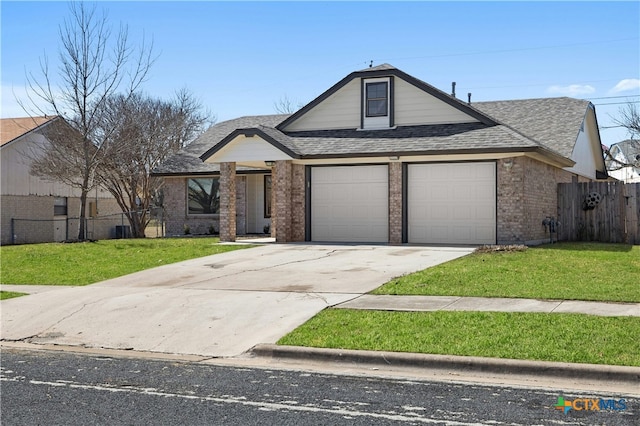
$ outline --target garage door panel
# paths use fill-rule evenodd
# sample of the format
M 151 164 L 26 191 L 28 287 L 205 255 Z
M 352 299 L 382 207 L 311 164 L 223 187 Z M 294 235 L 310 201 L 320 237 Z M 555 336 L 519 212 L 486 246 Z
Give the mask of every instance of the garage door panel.
M 388 242 L 388 171 L 387 166 L 336 166 L 312 168 L 311 215 L 311 236 L 314 241 L 360 242 Z
M 442 164 L 412 164 L 408 166 L 408 230 L 409 242 L 416 243 L 487 244 L 495 243 L 496 208 L 495 203 L 495 163 L 444 163 Z

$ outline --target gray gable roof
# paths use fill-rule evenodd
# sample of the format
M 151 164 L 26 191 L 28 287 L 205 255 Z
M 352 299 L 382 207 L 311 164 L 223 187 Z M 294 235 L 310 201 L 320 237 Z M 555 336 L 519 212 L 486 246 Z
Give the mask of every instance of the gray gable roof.
M 358 78 L 367 78 L 395 76 L 409 83 L 440 100 L 467 114 L 472 117 L 481 122 L 488 125 L 495 125 L 496 122 L 476 109 L 470 107 L 465 103 L 458 99 L 449 95 L 433 86 L 406 73 L 386 63 L 375 67 L 369 68 L 351 73 L 323 93 L 315 99 L 293 114 L 277 126 L 279 130 L 285 130 L 288 125 L 292 123 L 350 82 L 351 81 Z
M 624 160 L 628 162 L 634 162 L 640 160 L 640 141 L 631 139 L 628 139 L 611 145 L 610 150 L 619 151 L 624 156 Z M 617 147 L 617 149 L 613 149 Z
M 486 102 L 476 102 L 470 106 L 386 64 L 378 66 L 352 73 L 325 93 L 293 115 L 282 114 L 278 115 L 248 116 L 219 123 L 212 127 L 188 146 L 153 171 L 157 175 L 210 174 L 219 172 L 219 166 L 203 162 L 241 133 L 255 133 L 292 157 L 301 159 L 358 157 L 396 155 L 413 155 L 482 153 L 538 151 L 568 166 L 572 164 L 570 158 L 590 102 L 566 97 Z M 392 72 L 420 88 L 445 99 L 448 103 L 482 118 L 481 123 L 471 123 L 440 125 L 400 126 L 394 129 L 369 131 L 353 129 L 286 132 L 287 123 L 322 100 L 326 94 L 345 84 L 352 77 Z
M 192 174 L 211 174 L 219 173 L 219 166 L 216 164 L 203 162 L 200 157 L 234 131 L 240 128 L 250 128 L 263 125 L 273 128 L 284 119 L 290 115 L 286 114 L 280 114 L 278 115 L 246 116 L 218 123 L 213 126 L 206 131 L 195 140 L 176 154 L 170 157 L 153 171 L 153 175 Z
M 559 153 L 565 157 L 570 158 L 588 107 L 590 103 L 589 101 L 563 97 L 558 98 L 549 98 L 484 102 L 479 102 L 472 104 L 475 108 L 492 117 L 498 121 L 531 138 L 542 145 Z

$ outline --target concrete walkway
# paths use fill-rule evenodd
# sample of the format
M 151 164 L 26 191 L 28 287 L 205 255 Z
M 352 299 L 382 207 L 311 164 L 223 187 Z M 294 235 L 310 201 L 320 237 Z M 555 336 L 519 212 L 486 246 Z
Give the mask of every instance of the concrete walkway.
M 444 296 L 377 295 L 365 294 L 334 306 L 333 308 L 348 309 L 400 311 L 472 311 L 495 312 L 530 312 L 553 313 L 580 313 L 599 316 L 629 316 L 640 317 L 640 303 L 605 302 L 564 300 L 549 300 L 514 298 L 496 298 L 474 297 Z M 2 284 L 0 289 L 7 291 L 35 294 L 57 290 L 72 289 L 72 286 L 7 285 Z
M 371 310 L 406 311 L 474 311 L 497 312 L 532 312 L 555 313 L 580 313 L 601 316 L 640 316 L 640 303 L 620 303 L 585 301 L 559 300 L 548 300 L 508 298 L 459 297 L 455 296 L 408 296 L 386 295 L 371 295 L 367 294 L 334 306 L 334 308 Z
M 327 307 L 342 303 L 367 293 L 395 277 L 430 267 L 469 254 L 473 248 L 424 247 L 368 245 L 267 244 L 244 250 L 238 250 L 162 266 L 83 287 L 23 287 L 2 285 L 0 289 L 34 293 L 28 296 L 2 301 L 1 341 L 132 350 L 165 353 L 201 355 L 213 357 L 238 356 L 259 343 L 273 343 Z

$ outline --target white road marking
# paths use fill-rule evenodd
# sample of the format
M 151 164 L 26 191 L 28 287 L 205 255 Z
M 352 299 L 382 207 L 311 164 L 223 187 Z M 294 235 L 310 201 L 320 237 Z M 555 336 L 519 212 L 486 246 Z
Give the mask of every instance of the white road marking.
M 353 417 L 369 417 L 381 419 L 414 423 L 418 422 L 428 424 L 441 424 L 452 426 L 481 426 L 482 423 L 472 423 L 441 419 L 435 419 L 423 417 L 416 417 L 414 412 L 409 416 L 398 414 L 391 414 L 348 410 L 344 408 L 330 408 L 293 404 L 289 401 L 281 403 L 254 401 L 247 400 L 245 396 L 239 397 L 228 395 L 224 397 L 202 396 L 166 392 L 153 388 L 146 388 L 129 386 L 119 387 L 107 384 L 93 385 L 67 381 L 57 381 L 25 380 L 18 377 L 9 377 L 2 375 L 0 381 L 6 381 L 10 382 L 23 381 L 33 385 L 39 385 L 57 387 L 67 387 L 73 389 L 79 389 L 117 393 L 126 393 L 192 400 L 197 400 L 228 404 L 237 404 L 256 408 L 262 410 L 275 411 L 279 410 L 305 412 L 334 414 Z M 512 426 L 520 426 L 511 423 Z

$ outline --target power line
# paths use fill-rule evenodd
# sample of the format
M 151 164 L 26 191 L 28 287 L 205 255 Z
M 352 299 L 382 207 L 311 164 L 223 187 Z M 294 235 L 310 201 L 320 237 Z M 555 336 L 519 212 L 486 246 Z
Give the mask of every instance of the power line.
M 591 100 L 608 99 L 627 98 L 632 97 L 636 97 L 640 96 L 640 94 L 633 94 L 635 95 L 617 96 L 602 97 L 590 98 L 582 98 L 584 99 Z
M 622 102 L 602 103 L 597 103 L 593 104 L 596 106 L 609 105 L 621 105 L 632 104 L 636 104 L 640 103 L 640 100 L 636 101 Z

